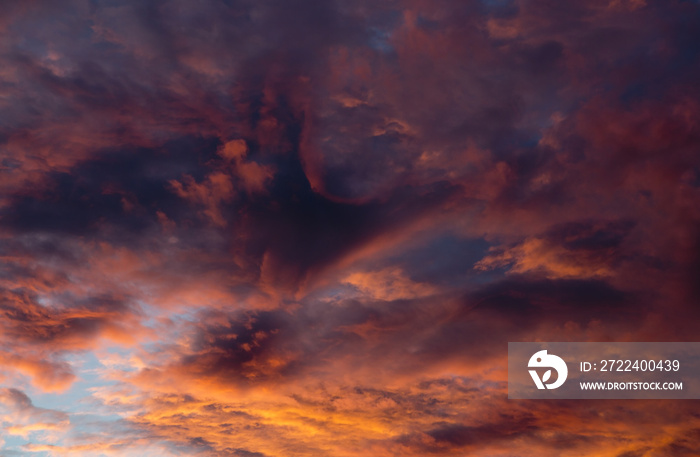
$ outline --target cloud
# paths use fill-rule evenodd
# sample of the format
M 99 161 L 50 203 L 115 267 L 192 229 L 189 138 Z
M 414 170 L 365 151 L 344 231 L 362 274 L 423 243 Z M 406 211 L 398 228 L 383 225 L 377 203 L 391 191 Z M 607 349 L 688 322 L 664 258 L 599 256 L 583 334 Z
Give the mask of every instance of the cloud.
M 191 176 L 185 176 L 182 182 L 175 180 L 170 182 L 172 188 L 177 195 L 190 201 L 205 206 L 204 214 L 210 218 L 213 223 L 220 226 L 227 225 L 218 206 L 223 202 L 230 200 L 233 196 L 234 189 L 229 177 L 222 173 L 216 172 L 207 176 L 206 181 L 199 183 L 195 182 Z
M 36 407 L 25 393 L 17 389 L 11 388 L 1 388 L 0 393 L 0 423 L 7 436 L 13 435 L 28 439 L 38 434 L 46 436 L 50 436 L 66 430 L 69 426 L 69 416 L 65 413 L 58 411 Z
M 315 456 L 463 454 L 569 456 L 595 453 L 619 457 L 697 454 L 697 416 L 690 403 L 513 403 L 506 399 L 505 343 L 509 341 L 694 340 L 697 330 L 700 261 L 699 66 L 698 2 L 649 0 L 563 2 L 506 0 L 350 2 L 225 0 L 193 6 L 184 0 L 35 2 L 0 4 L 0 372 L 4 455 Z
M 619 222 L 606 223 L 572 222 L 552 229 L 543 237 L 530 237 L 518 245 L 504 249 L 492 248 L 490 254 L 475 264 L 475 269 L 484 270 L 507 267 L 511 273 L 527 273 L 540 274 L 548 278 L 597 278 L 613 276 L 615 274 L 613 262 L 625 256 L 619 252 L 619 247 L 627 234 L 634 224 Z
M 429 285 L 414 282 L 405 276 L 401 270 L 397 269 L 385 269 L 380 271 L 368 272 L 360 272 L 352 273 L 344 279 L 344 282 L 353 286 L 363 293 L 374 299 L 385 300 L 410 299 L 432 294 L 435 290 Z

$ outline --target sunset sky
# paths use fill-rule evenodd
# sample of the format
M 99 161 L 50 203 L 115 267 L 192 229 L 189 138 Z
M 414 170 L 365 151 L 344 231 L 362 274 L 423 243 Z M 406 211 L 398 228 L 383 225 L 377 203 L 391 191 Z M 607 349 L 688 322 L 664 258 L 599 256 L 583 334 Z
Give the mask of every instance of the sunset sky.
M 700 401 L 509 400 L 507 396 L 507 343 L 521 341 L 700 341 L 700 2 L 696 0 L 0 0 L 0 457 L 50 457 L 379 457 L 456 456 L 501 457 L 687 457 L 700 455 Z

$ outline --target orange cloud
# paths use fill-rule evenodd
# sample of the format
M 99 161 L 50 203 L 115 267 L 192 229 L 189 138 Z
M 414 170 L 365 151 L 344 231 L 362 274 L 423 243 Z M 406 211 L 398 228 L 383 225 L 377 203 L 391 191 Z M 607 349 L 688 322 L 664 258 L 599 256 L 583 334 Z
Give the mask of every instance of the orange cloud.
M 187 175 L 183 178 L 183 182 L 175 180 L 170 181 L 170 185 L 177 195 L 193 203 L 202 205 L 206 208 L 202 211 L 215 225 L 222 226 L 226 225 L 226 221 L 221 211 L 220 205 L 232 199 L 235 194 L 233 184 L 230 177 L 221 172 L 212 172 L 203 182 L 197 183 L 193 177 Z
M 273 173 L 271 168 L 254 162 L 245 160 L 248 153 L 248 149 L 245 141 L 240 139 L 230 141 L 222 145 L 218 150 L 218 154 L 226 160 L 234 163 L 234 173 L 241 181 L 243 188 L 250 194 L 264 191 L 266 183 L 272 179 Z
M 38 434 L 49 439 L 54 439 L 70 428 L 69 417 L 66 413 L 58 411 L 36 407 L 25 393 L 17 389 L 3 388 L 0 391 L 0 429 L 4 434 L 19 436 L 27 439 Z
M 504 267 L 508 267 L 510 273 L 532 273 L 539 274 L 551 279 L 562 278 L 592 278 L 609 276 L 613 274 L 610 266 L 603 263 L 599 263 L 585 255 L 578 255 L 563 247 L 552 245 L 545 240 L 534 238 L 530 238 L 518 245 L 504 249 L 491 248 L 492 253 L 485 257 L 475 264 L 475 269 L 485 271 Z
M 385 300 L 395 300 L 420 298 L 435 293 L 436 289 L 428 284 L 419 283 L 412 281 L 398 268 L 387 268 L 379 271 L 359 272 L 353 273 L 344 278 L 343 282 L 352 285 L 362 293 L 374 299 Z
M 35 354 L 33 358 L 4 353 L 0 353 L 0 365 L 17 370 L 18 372 L 31 378 L 33 384 L 37 387 L 47 392 L 62 392 L 69 388 L 72 383 L 77 379 L 71 368 L 67 363 L 42 360 L 41 355 Z

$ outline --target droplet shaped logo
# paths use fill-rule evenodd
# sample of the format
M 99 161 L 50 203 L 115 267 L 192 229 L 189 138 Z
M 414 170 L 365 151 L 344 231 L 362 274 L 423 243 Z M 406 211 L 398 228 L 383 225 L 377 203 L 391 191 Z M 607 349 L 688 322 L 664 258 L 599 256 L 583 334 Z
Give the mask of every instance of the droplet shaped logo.
M 541 380 L 536 370 L 528 370 L 531 376 L 538 389 L 555 389 L 561 386 L 565 382 L 568 375 L 568 369 L 564 360 L 556 355 L 548 354 L 546 350 L 542 350 L 535 353 L 530 359 L 528 363 L 528 368 L 550 368 L 543 375 Z M 557 379 L 554 383 L 544 384 L 552 377 L 552 368 L 557 372 Z

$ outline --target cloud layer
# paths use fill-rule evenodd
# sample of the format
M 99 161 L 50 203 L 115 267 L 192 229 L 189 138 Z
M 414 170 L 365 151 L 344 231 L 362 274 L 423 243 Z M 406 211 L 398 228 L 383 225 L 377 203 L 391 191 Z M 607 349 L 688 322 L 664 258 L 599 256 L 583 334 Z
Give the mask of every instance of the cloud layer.
M 0 5 L 0 385 L 0 449 L 4 455 L 71 456 L 188 455 L 201 457 L 511 455 L 644 457 L 697 455 L 700 420 L 693 402 L 525 402 L 506 399 L 506 342 L 511 341 L 690 341 L 697 340 L 700 258 L 700 7 L 696 1 L 600 0 L 554 3 L 540 0 L 400 1 L 225 0 L 212 2 L 75 0 L 60 3 L 34 0 Z

